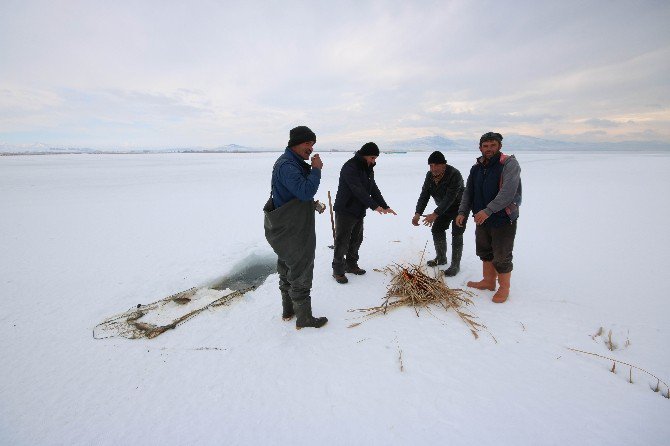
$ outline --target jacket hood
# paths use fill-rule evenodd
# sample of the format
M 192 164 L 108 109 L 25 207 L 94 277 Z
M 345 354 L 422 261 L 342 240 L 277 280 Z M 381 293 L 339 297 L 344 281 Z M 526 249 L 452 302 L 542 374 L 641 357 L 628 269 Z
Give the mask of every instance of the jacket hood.
M 376 161 L 375 163 L 374 161 L 372 165 L 369 165 L 363 156 L 357 153 L 355 153 L 354 158 L 358 161 L 360 165 L 364 170 L 371 171 L 373 170 L 374 166 L 376 166 Z

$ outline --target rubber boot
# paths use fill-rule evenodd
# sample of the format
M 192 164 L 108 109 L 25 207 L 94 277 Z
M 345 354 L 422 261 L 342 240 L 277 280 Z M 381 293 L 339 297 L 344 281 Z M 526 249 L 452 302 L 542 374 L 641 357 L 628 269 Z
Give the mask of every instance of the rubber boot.
M 292 319 L 295 314 L 292 302 L 288 293 L 286 292 L 282 292 L 282 318 L 284 321 L 288 321 Z
M 452 246 L 451 263 L 448 269 L 444 271 L 444 275 L 448 277 L 452 277 L 456 275 L 460 270 L 460 262 L 462 257 L 463 247 L 463 240 L 462 236 L 458 237 L 452 237 Z
M 511 272 L 507 273 L 502 273 L 498 274 L 498 280 L 499 286 L 498 290 L 494 295 L 492 299 L 493 303 L 504 303 L 507 299 L 509 295 L 510 288 Z
M 297 317 L 296 322 L 296 329 L 299 330 L 302 328 L 309 327 L 319 328 L 326 324 L 328 320 L 326 317 L 320 317 L 316 318 L 312 315 L 311 302 L 311 298 L 309 297 L 301 301 L 293 302 L 295 313 Z
M 494 266 L 492 262 L 488 261 L 483 261 L 483 279 L 478 282 L 469 281 L 467 284 L 468 287 L 474 288 L 482 290 L 486 290 L 495 291 L 496 287 L 496 281 L 497 273 Z
M 436 254 L 436 258 L 432 260 L 427 261 L 427 265 L 430 267 L 434 267 L 447 264 L 446 256 L 447 252 L 446 236 L 443 232 L 442 234 L 433 234 L 433 238 Z

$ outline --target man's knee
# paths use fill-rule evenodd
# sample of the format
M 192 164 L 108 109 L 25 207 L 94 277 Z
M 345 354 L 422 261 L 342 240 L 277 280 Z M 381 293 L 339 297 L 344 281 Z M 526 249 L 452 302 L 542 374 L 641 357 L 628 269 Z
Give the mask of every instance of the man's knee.
M 512 271 L 513 267 L 513 262 L 512 264 L 513 256 L 511 246 L 506 246 L 502 247 L 498 246 L 493 252 L 493 263 L 495 268 L 498 273 L 507 273 Z
M 494 257 L 494 250 L 492 244 L 488 243 L 484 238 L 476 238 L 476 255 L 483 261 L 492 261 Z
M 452 223 L 452 229 L 451 234 L 452 232 L 452 237 L 455 237 L 459 236 L 462 238 L 466 228 L 465 222 L 462 227 L 460 227 L 453 222 Z
M 289 291 L 289 295 L 293 301 L 297 301 L 305 299 L 310 296 L 311 286 L 311 280 L 309 283 L 305 282 L 301 282 L 293 283 Z
M 279 287 L 280 291 L 284 292 L 288 292 L 289 291 L 291 287 L 289 282 L 285 279 L 281 280 L 283 279 L 280 276 Z

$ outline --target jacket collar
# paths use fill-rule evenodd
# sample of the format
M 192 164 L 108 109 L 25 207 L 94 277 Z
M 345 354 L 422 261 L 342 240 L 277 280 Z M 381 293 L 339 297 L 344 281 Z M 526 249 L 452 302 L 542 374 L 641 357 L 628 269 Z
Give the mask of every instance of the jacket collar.
M 285 155 L 291 157 L 304 166 L 311 167 L 308 163 L 292 151 L 288 146 L 285 150 Z
M 489 160 L 487 162 L 483 155 L 477 158 L 477 163 L 485 167 L 487 167 L 494 164 L 500 163 L 500 159 L 502 154 L 501 150 Z
M 368 172 L 372 171 L 376 163 L 373 163 L 373 164 L 369 166 L 367 162 L 363 156 L 357 153 L 355 153 L 354 159 L 358 162 L 360 167 L 364 170 L 368 171 Z

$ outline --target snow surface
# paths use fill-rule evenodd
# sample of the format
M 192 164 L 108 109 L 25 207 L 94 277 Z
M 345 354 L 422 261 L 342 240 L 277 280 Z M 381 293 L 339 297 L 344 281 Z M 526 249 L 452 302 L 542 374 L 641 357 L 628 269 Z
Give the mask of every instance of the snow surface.
M 277 275 L 230 305 L 209 310 L 152 340 L 92 339 L 92 328 L 106 317 L 192 287 L 212 285 L 241 267 L 273 255 L 263 236 L 261 208 L 268 196 L 271 165 L 279 154 L 72 155 L 0 157 L 0 298 L 0 444 L 289 444 L 668 445 L 670 401 L 649 389 L 657 382 L 641 372 L 618 366 L 616 374 L 610 373 L 611 362 L 565 349 L 571 347 L 629 362 L 670 383 L 668 274 L 665 262 L 670 245 L 666 192 L 670 185 L 670 154 L 525 153 L 519 154 L 524 190 L 516 244 L 511 297 L 503 306 L 490 302 L 491 292 L 477 292 L 475 312 L 497 340 L 485 333 L 476 341 L 455 314 L 437 310 L 417 316 L 407 307 L 348 329 L 354 318 L 347 310 L 380 304 L 388 278 L 372 270 L 394 262 L 417 261 L 431 231 L 409 224 L 425 172 L 427 153 L 381 155 L 376 171 L 379 188 L 399 216 L 368 214 L 360 264 L 370 272 L 343 286 L 331 279 L 332 241 L 329 214 L 317 215 L 317 244 L 313 298 L 314 314 L 330 318 L 325 328 L 295 331 L 294 322 L 282 322 Z M 481 265 L 474 252 L 474 228 L 470 219 L 461 273 L 448 282 L 454 288 L 480 277 Z M 327 190 L 336 191 L 339 169 L 350 154 L 324 154 L 323 180 L 317 197 L 327 203 Z M 448 160 L 466 175 L 477 153 L 447 154 Z M 618 347 L 611 352 L 597 332 L 601 326 Z

